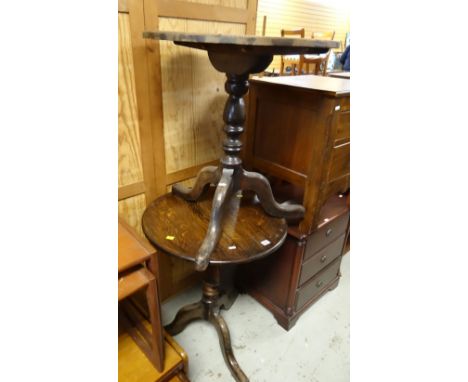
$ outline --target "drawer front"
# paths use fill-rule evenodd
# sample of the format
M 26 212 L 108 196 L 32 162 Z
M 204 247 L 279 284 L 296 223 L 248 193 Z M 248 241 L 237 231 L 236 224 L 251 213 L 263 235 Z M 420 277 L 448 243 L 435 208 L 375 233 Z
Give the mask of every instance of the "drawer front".
M 305 261 L 312 257 L 315 253 L 331 243 L 337 238 L 345 233 L 347 228 L 349 216 L 349 212 L 348 212 L 334 219 L 330 222 L 311 234 L 307 240 L 305 252 L 303 261 Z
M 298 310 L 303 307 L 306 303 L 314 298 L 326 288 L 328 284 L 336 278 L 338 274 L 340 266 L 341 260 L 341 256 L 336 260 L 314 277 L 297 291 L 295 308 Z
M 350 145 L 351 144 L 347 143 L 333 148 L 331 156 L 331 162 L 328 179 L 328 183 L 336 179 L 344 176 L 349 174 L 350 170 Z
M 335 138 L 334 146 L 338 146 L 342 144 L 346 143 L 350 141 L 350 112 L 348 111 L 346 112 L 341 112 L 337 117 L 337 126 Z
M 303 263 L 301 270 L 299 285 L 303 284 L 312 277 L 324 268 L 339 256 L 340 256 L 343 248 L 345 238 L 346 234 L 343 234 L 334 241 L 324 248 L 316 253 L 308 260 Z

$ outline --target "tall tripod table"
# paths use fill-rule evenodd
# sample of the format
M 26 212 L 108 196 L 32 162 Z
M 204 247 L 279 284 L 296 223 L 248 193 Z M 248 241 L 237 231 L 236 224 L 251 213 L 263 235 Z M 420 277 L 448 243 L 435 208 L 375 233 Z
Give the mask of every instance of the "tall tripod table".
M 339 47 L 339 42 L 294 38 L 243 36 L 182 33 L 160 31 L 154 32 L 148 31 L 143 33 L 144 38 L 172 41 L 176 44 L 207 51 L 209 59 L 215 69 L 226 74 L 225 89 L 228 95 L 223 114 L 225 137 L 223 144 L 224 156 L 221 160 L 219 166 L 207 166 L 200 171 L 193 187 L 189 189 L 180 184 L 173 185 L 172 192 L 189 201 L 196 201 L 202 194 L 206 185 L 213 184 L 217 186 L 214 195 L 209 223 L 204 237 L 196 251 L 195 266 L 197 270 L 205 270 L 222 234 L 221 223 L 226 204 L 243 190 L 250 190 L 255 192 L 265 212 L 271 216 L 285 218 L 289 220 L 300 220 L 304 215 L 304 206 L 285 203 L 280 204 L 275 201 L 268 180 L 261 174 L 244 170 L 240 156 L 242 145 L 240 137 L 244 129 L 245 115 L 245 107 L 243 97 L 248 91 L 248 75 L 264 71 L 272 61 L 274 55 L 295 54 L 315 54 L 326 53 L 329 49 Z

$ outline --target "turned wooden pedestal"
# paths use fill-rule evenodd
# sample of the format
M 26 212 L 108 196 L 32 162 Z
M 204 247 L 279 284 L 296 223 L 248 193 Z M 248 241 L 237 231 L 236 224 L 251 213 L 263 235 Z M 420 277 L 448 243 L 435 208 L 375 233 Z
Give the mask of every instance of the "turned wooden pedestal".
M 201 301 L 184 307 L 178 312 L 173 322 L 164 328 L 171 335 L 179 334 L 191 321 L 202 319 L 209 321 L 217 331 L 224 358 L 235 380 L 244 382 L 249 380 L 237 363 L 232 348 L 228 327 L 221 315 L 221 309 L 229 309 L 238 295 L 229 281 L 222 278 L 223 270 L 229 266 L 258 260 L 270 254 L 279 248 L 286 238 L 287 226 L 283 218 L 272 217 L 264 213 L 260 205 L 250 193 L 238 194 L 226 204 L 222 222 L 223 228 L 219 241 L 212 254 L 207 268 L 204 272 L 203 295 Z M 167 194 L 157 199 L 149 205 L 143 215 L 142 221 L 143 229 L 149 240 L 160 250 L 170 255 L 195 262 L 198 247 L 210 223 L 214 187 L 212 187 L 195 202 L 188 202 L 175 194 Z

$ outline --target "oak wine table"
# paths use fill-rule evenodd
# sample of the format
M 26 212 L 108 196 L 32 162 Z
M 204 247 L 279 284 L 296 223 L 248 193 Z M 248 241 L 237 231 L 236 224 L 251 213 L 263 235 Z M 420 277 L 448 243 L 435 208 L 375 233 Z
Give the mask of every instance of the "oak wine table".
M 240 156 L 242 145 L 240 137 L 244 130 L 245 108 L 243 97 L 248 91 L 250 74 L 263 72 L 272 61 L 274 55 L 297 54 L 320 54 L 339 47 L 339 42 L 298 38 L 267 37 L 185 33 L 161 31 L 144 31 L 143 38 L 173 41 L 175 44 L 207 51 L 209 59 L 215 69 L 226 74 L 225 89 L 228 95 L 223 114 L 225 137 L 223 144 L 224 156 L 221 160 L 219 166 L 207 166 L 200 171 L 191 190 L 180 184 L 172 186 L 172 192 L 188 201 L 195 201 L 199 199 L 207 185 L 212 184 L 217 185 L 212 204 L 211 217 L 204 237 L 196 251 L 195 268 L 200 271 L 205 270 L 210 262 L 210 257 L 215 250 L 222 234 L 222 217 L 225 212 L 225 205 L 242 190 L 250 190 L 255 192 L 265 212 L 271 216 L 285 218 L 289 221 L 299 220 L 304 217 L 304 206 L 287 203 L 278 204 L 275 200 L 268 180 L 261 174 L 244 170 Z
M 245 263 L 260 259 L 277 250 L 284 242 L 287 232 L 287 225 L 284 218 L 273 217 L 265 214 L 253 194 L 246 192 L 240 197 L 235 197 L 226 201 L 223 228 L 219 241 L 210 258 L 203 280 L 203 292 L 201 301 L 188 305 L 179 310 L 174 319 L 165 329 L 171 336 L 182 332 L 190 322 L 201 319 L 209 321 L 217 330 L 222 353 L 231 373 L 236 381 L 245 382 L 249 380 L 238 365 L 232 349 L 229 331 L 226 323 L 220 314 L 220 308 L 229 309 L 237 297 L 236 289 L 222 281 L 222 265 Z M 210 221 L 212 206 L 211 200 L 215 191 L 213 186 L 195 202 L 188 202 L 178 195 L 170 193 L 158 198 L 150 204 L 143 214 L 142 221 L 143 230 L 147 237 L 160 251 L 195 263 L 199 243 L 203 240 Z

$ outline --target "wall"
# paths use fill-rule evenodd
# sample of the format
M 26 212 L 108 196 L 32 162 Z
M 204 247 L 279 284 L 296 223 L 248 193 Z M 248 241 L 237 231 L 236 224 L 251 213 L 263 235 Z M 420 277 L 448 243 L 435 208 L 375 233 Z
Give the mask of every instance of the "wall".
M 340 41 L 344 44 L 346 34 L 349 30 L 349 11 L 344 8 L 345 2 L 331 1 L 325 1 L 321 2 L 306 0 L 258 0 L 256 35 L 262 35 L 263 16 L 267 15 L 266 35 L 277 36 L 281 36 L 281 29 L 294 29 L 305 28 L 305 35 L 310 38 L 313 31 L 328 31 L 335 30 L 335 40 Z M 280 67 L 280 57 L 276 56 L 273 62 L 270 66 L 269 70 L 274 68 L 277 73 Z

